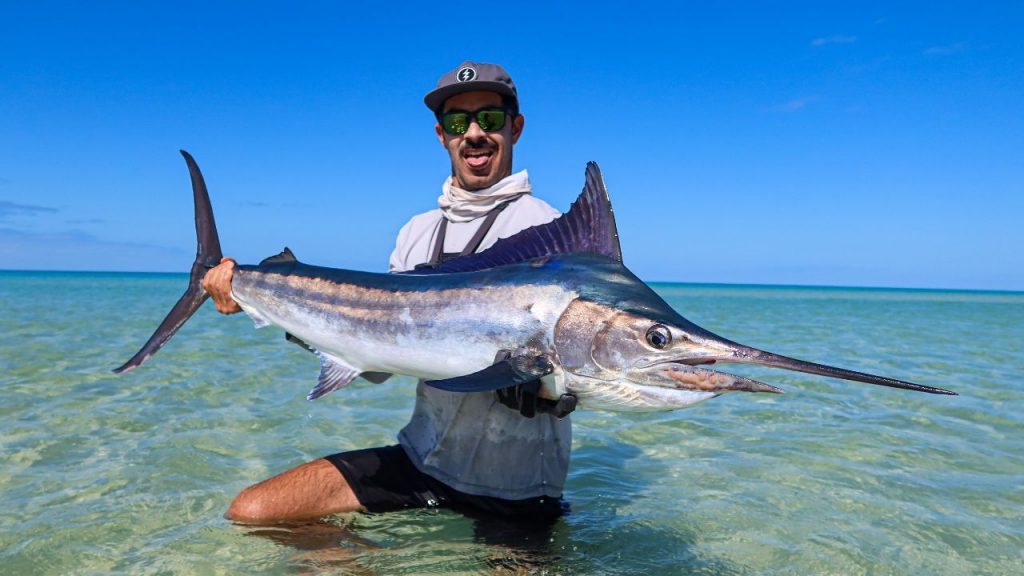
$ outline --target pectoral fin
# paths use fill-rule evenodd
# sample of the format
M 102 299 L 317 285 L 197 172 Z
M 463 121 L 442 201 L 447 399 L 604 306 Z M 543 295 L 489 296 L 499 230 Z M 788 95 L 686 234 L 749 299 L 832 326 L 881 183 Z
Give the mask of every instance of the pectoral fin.
M 533 381 L 554 371 L 554 365 L 548 356 L 544 355 L 531 356 L 527 355 L 507 357 L 484 369 L 471 374 L 442 380 L 430 380 L 424 382 L 429 386 L 447 391 L 460 392 L 471 392 L 495 390 Z

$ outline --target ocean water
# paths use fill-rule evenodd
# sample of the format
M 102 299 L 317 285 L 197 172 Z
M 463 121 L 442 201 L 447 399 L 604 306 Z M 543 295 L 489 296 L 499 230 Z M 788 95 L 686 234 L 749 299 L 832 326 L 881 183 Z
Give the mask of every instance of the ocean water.
M 244 487 L 290 467 L 332 452 L 391 443 L 413 406 L 413 381 L 398 377 L 378 386 L 361 381 L 316 403 L 303 400 L 318 373 L 316 358 L 285 342 L 277 329 L 255 331 L 245 315 L 224 318 L 206 306 L 158 355 L 137 371 L 120 377 L 109 373 L 140 346 L 186 286 L 184 275 L 0 272 L 0 574 L 253 574 L 332 573 L 345 574 L 1024 574 L 1024 293 L 660 284 L 654 287 L 687 318 L 730 339 L 784 354 L 954 389 L 959 397 L 932 396 L 769 369 L 734 370 L 786 388 L 786 396 L 731 394 L 683 411 L 658 414 L 619 414 L 579 411 L 574 415 L 574 456 L 565 494 L 572 511 L 545 533 L 471 519 L 443 510 L 341 515 L 315 523 L 257 528 L 235 525 L 222 517 L 233 496 Z

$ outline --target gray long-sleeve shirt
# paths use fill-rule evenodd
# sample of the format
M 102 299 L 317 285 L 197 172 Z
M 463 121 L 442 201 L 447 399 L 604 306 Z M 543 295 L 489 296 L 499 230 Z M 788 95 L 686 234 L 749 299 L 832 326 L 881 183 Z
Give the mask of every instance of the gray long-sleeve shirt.
M 466 493 L 514 500 L 544 496 L 561 497 L 568 469 L 571 444 L 571 423 L 569 417 L 560 420 L 544 413 L 529 419 L 499 403 L 493 392 L 458 393 L 426 387 L 421 381 L 417 387 L 416 403 L 411 420 L 398 434 L 399 442 L 418 469 L 453 488 Z M 400 231 L 389 267 L 391 271 L 405 271 L 429 260 L 442 215 L 439 208 L 413 217 Z M 512 235 L 523 229 L 548 222 L 560 214 L 542 200 L 526 195 L 513 200 L 498 216 L 477 251 L 482 251 L 498 240 Z M 461 252 L 485 219 L 479 218 L 465 223 L 448 223 L 443 252 Z

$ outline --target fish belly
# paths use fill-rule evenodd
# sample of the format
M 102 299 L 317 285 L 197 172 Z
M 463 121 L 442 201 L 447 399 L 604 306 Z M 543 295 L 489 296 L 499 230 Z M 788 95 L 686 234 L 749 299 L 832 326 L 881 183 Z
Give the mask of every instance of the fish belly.
M 476 372 L 491 365 L 500 350 L 515 350 L 524 346 L 551 347 L 553 328 L 560 314 L 575 295 L 554 286 L 471 288 L 403 292 L 289 278 L 285 276 L 275 281 L 233 282 L 233 297 L 258 324 L 274 324 L 293 334 L 314 348 L 340 359 L 358 370 L 395 373 L 428 379 L 443 379 Z

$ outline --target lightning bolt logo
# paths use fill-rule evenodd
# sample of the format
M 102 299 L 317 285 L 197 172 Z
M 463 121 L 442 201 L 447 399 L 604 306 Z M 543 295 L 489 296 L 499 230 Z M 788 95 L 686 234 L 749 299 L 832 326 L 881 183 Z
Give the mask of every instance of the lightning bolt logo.
M 465 82 L 473 80 L 476 76 L 476 70 L 470 67 L 464 67 L 457 72 L 457 80 L 460 82 Z

